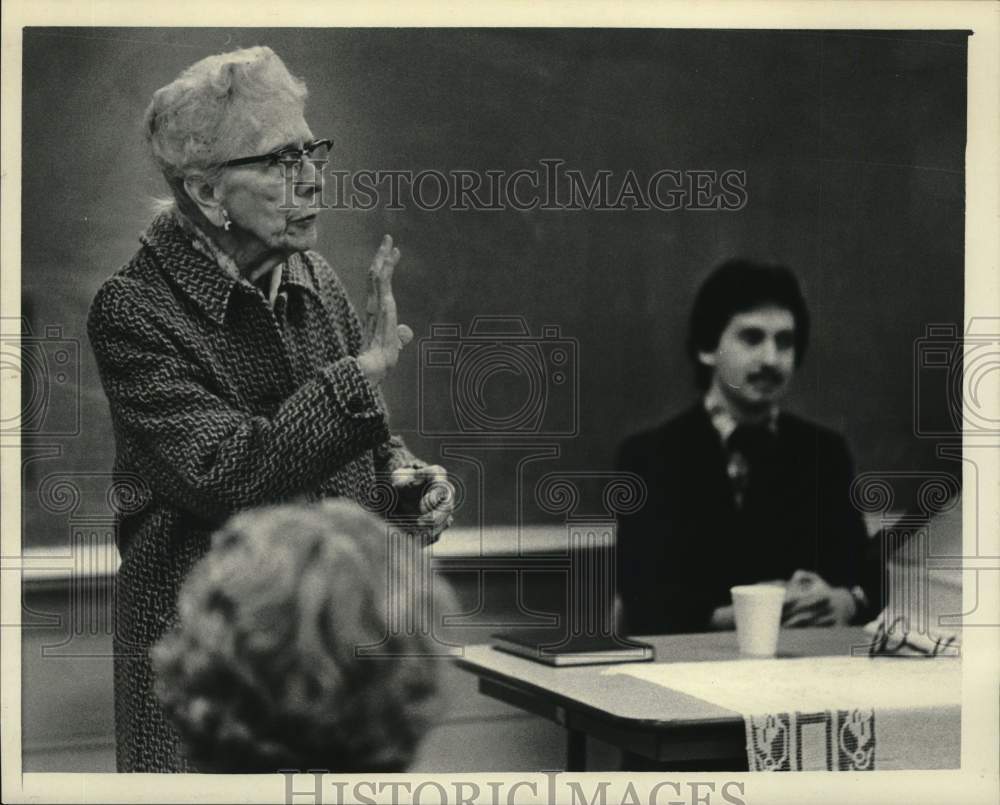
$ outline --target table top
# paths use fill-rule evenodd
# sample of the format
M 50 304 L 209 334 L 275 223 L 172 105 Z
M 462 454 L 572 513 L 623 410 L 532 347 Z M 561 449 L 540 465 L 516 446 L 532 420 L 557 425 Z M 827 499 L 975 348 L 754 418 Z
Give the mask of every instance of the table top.
M 487 645 L 464 646 L 463 655 L 455 659 L 458 665 L 485 680 L 545 699 L 555 705 L 618 722 L 623 726 L 656 730 L 743 722 L 739 713 L 692 696 L 623 674 L 607 674 L 610 665 L 554 667 L 505 653 Z M 739 659 L 735 632 L 643 637 L 638 638 L 654 645 L 655 663 L 729 661 Z M 859 627 L 782 630 L 778 657 L 850 656 L 853 647 L 866 647 L 872 638 Z

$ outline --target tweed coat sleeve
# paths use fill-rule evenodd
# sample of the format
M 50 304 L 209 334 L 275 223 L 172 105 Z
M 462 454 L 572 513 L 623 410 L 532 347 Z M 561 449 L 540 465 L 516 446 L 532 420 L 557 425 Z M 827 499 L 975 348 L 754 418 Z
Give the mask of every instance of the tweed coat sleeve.
M 313 266 L 316 278 L 321 290 L 330 301 L 338 318 L 346 327 L 350 353 L 356 355 L 360 353 L 362 345 L 362 329 L 360 321 L 338 276 L 322 255 L 317 252 L 309 251 L 307 255 L 309 263 Z M 402 437 L 392 434 L 386 441 L 376 447 L 374 457 L 377 471 L 381 473 L 390 473 L 397 468 L 426 466 L 426 462 L 419 459 L 408 449 Z M 383 406 L 384 401 L 379 390 L 378 395 Z
M 119 454 L 158 493 L 179 508 L 215 519 L 242 508 L 301 494 L 366 451 L 384 445 L 389 439 L 386 413 L 381 398 L 366 379 L 352 355 L 328 364 L 281 402 L 273 416 L 253 416 L 233 406 L 217 390 L 174 320 L 150 297 L 143 284 L 123 275 L 107 281 L 95 299 L 87 326 L 112 414 Z M 357 329 L 356 316 L 346 316 Z

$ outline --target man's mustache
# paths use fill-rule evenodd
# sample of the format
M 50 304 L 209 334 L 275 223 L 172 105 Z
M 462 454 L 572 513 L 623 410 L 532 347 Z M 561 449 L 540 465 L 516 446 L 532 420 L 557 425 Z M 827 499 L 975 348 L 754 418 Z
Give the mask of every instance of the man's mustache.
M 778 384 L 784 381 L 784 374 L 779 371 L 769 367 L 764 367 L 748 375 L 748 381 L 753 382 L 763 381 L 774 384 Z

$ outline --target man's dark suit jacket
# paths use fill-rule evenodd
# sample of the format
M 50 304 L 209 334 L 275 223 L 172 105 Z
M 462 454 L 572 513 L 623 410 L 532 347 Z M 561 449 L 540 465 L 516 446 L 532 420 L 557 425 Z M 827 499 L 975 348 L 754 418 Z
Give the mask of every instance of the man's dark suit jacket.
M 768 469 L 753 504 L 739 511 L 726 469 L 728 458 L 719 436 L 701 402 L 658 428 L 627 438 L 619 453 L 619 468 L 642 476 L 648 487 L 648 502 L 639 512 L 621 519 L 618 535 L 618 578 L 629 634 L 707 631 L 713 609 L 731 603 L 729 589 L 732 585 L 789 578 L 799 568 L 818 572 L 830 585 L 850 588 L 860 581 L 860 565 L 868 538 L 863 521 L 849 499 L 854 470 L 845 440 L 834 432 L 783 412 L 777 419 L 775 459 Z

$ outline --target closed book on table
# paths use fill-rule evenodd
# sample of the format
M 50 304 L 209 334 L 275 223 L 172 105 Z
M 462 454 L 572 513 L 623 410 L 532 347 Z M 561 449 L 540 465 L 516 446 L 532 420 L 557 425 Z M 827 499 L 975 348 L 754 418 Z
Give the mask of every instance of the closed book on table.
M 568 636 L 563 632 L 555 632 L 539 629 L 521 629 L 492 635 L 493 646 L 499 650 L 554 666 L 567 666 L 652 661 L 654 654 L 652 646 L 643 642 L 620 637 L 590 636 Z

